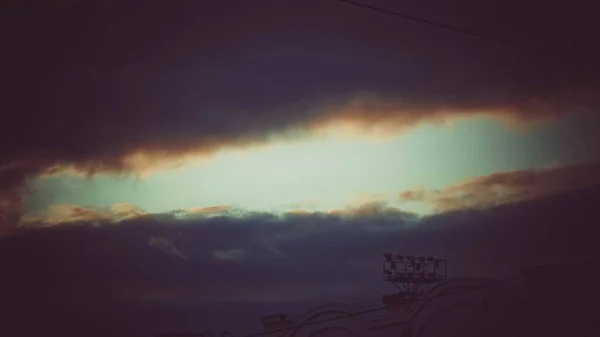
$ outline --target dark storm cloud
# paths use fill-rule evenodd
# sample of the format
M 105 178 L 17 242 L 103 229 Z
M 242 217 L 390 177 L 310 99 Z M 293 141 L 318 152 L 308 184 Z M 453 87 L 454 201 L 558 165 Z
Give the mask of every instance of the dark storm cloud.
M 35 230 L 16 237 L 0 239 L 0 250 L 2 310 L 6 319 L 0 331 L 30 331 L 43 326 L 47 334 L 67 327 L 78 332 L 98 326 L 97 334 L 107 329 L 157 332 L 184 329 L 201 329 L 218 325 L 233 330 L 239 321 L 267 313 L 256 309 L 271 303 L 285 306 L 276 310 L 296 310 L 300 303 L 321 303 L 331 301 L 364 301 L 377 305 L 380 294 L 392 292 L 394 288 L 381 281 L 381 253 L 388 251 L 416 255 L 442 255 L 446 244 L 449 261 L 449 272 L 452 277 L 482 276 L 509 277 L 519 273 L 521 267 L 534 264 L 573 261 L 597 257 L 594 233 L 598 222 L 597 201 L 600 197 L 600 190 L 598 186 L 536 200 L 475 211 L 452 212 L 425 218 L 416 225 L 409 214 L 398 212 L 396 216 L 372 213 L 368 216 L 315 214 L 278 217 L 268 214 L 254 214 L 245 218 L 217 218 L 162 221 L 140 218 L 125 221 L 117 225 L 91 226 L 83 224 Z M 175 246 L 187 259 L 170 254 L 148 243 L 153 240 Z M 213 252 L 244 252 L 244 259 L 219 259 Z M 195 325 L 173 319 L 173 315 L 189 318 Z M 220 307 L 231 302 L 233 307 Z
M 571 55 L 580 61 L 546 59 L 502 46 L 356 8 L 333 1 L 263 1 L 184 2 L 140 1 L 11 2 L 12 8 L 2 11 L 10 27 L 3 47 L 6 88 L 0 132 L 0 162 L 11 164 L 10 179 L 3 172 L 0 178 L 12 193 L 1 196 L 6 217 L 18 215 L 18 190 L 28 176 L 57 165 L 74 165 L 85 172 L 134 170 L 160 164 L 189 153 L 211 152 L 221 147 L 259 144 L 269 140 L 272 134 L 289 132 L 293 135 L 337 120 L 407 128 L 423 121 L 482 112 L 511 114 L 526 119 L 551 116 L 583 108 L 596 108 L 598 83 L 586 61 L 598 59 L 589 45 L 591 10 L 575 5 L 555 7 L 547 2 L 525 5 L 516 1 L 473 2 L 445 4 L 438 1 L 412 1 L 401 4 L 390 1 L 370 2 L 492 35 Z
M 517 273 L 522 265 L 572 258 L 581 258 L 592 252 L 590 232 L 598 218 L 593 201 L 600 196 L 597 187 L 524 203 L 503 206 L 481 211 L 460 211 L 424 218 L 416 224 L 409 214 L 398 213 L 394 218 L 384 214 L 346 217 L 328 214 L 318 214 L 277 217 L 267 214 L 241 218 L 220 217 L 207 219 L 159 221 L 141 218 L 124 221 L 117 225 L 93 226 L 66 226 L 32 231 L 17 237 L 2 239 L 0 246 L 2 259 L 3 291 L 16 292 L 23 296 L 48 296 L 68 290 L 83 300 L 88 297 L 170 300 L 189 300 L 209 302 L 230 301 L 241 298 L 257 300 L 295 300 L 311 298 L 332 291 L 337 285 L 362 286 L 362 291 L 338 294 L 349 297 L 378 289 L 381 253 L 388 251 L 418 255 L 441 254 L 446 243 L 451 261 L 449 266 L 455 276 L 500 276 Z M 181 254 L 185 259 L 156 248 L 159 241 Z M 230 258 L 219 258 L 230 252 Z
M 108 159 L 139 148 L 178 150 L 210 148 L 227 142 L 261 140 L 266 132 L 309 122 L 322 103 L 343 103 L 357 92 L 370 92 L 385 100 L 365 101 L 378 107 L 375 120 L 398 113 L 398 105 L 430 114 L 440 109 L 508 108 L 545 93 L 547 100 L 583 85 L 538 68 L 545 64 L 517 51 L 405 22 L 332 2 L 263 1 L 258 4 L 236 1 L 211 8 L 206 4 L 178 3 L 166 8 L 158 2 L 139 2 L 138 6 L 114 4 L 108 7 L 86 5 L 40 10 L 31 19 L 33 61 L 25 65 L 20 78 L 28 84 L 26 93 L 36 99 L 22 100 L 11 109 L 29 113 L 5 126 L 18 148 L 13 149 L 15 155 L 25 150 L 51 153 L 57 160 Z M 456 5 L 446 15 L 457 23 L 463 14 Z M 33 122 L 42 126 L 33 138 L 22 127 L 31 128 Z M 468 18 L 480 25 L 478 16 Z M 426 117 L 400 117 L 410 120 Z M 513 25 L 520 23 L 506 18 Z
M 515 202 L 542 197 L 562 192 L 590 187 L 600 184 L 600 161 L 595 161 L 576 164 L 543 168 L 516 171 L 498 172 L 484 176 L 474 177 L 451 185 L 441 189 L 428 191 L 422 189 L 402 191 L 399 196 L 401 201 L 423 201 L 429 203 L 433 209 L 443 212 L 454 210 L 473 208 L 477 209 L 489 207 L 499 204 Z

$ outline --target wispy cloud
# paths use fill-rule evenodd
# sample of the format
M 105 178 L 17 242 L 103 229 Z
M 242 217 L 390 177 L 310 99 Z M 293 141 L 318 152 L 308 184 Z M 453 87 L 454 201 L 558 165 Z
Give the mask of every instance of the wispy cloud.
M 188 261 L 189 258 L 183 254 L 180 249 L 176 247 L 173 243 L 171 239 L 162 237 L 150 237 L 148 240 L 148 245 L 151 247 L 162 251 L 169 255 L 178 257 Z
M 94 208 L 68 204 L 51 205 L 40 211 L 23 216 L 20 222 L 22 226 L 42 226 L 51 226 L 63 223 L 79 223 L 83 222 L 90 223 L 115 223 L 129 219 L 143 216 L 147 213 L 142 209 L 134 205 L 121 203 L 102 208 Z
M 420 188 L 404 191 L 399 194 L 400 201 L 421 201 L 429 203 L 435 210 L 443 212 L 454 210 L 473 208 L 477 209 L 489 207 L 496 205 L 538 198 L 557 193 L 584 188 L 600 184 L 600 162 L 596 161 L 572 165 L 548 167 L 544 168 L 518 171 L 499 172 L 484 176 L 476 177 L 461 181 L 439 190 L 426 190 Z
M 247 251 L 240 249 L 230 249 L 226 250 L 216 250 L 212 252 L 213 257 L 217 260 L 230 261 L 238 261 L 242 260 L 247 259 L 249 254 Z

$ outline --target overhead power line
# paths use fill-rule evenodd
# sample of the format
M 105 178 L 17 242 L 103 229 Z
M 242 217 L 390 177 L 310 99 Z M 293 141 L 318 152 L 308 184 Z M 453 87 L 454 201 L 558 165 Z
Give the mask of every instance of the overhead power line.
M 302 327 L 319 324 L 351 317 L 353 317 L 380 311 L 392 308 L 407 305 L 403 303 L 403 304 L 388 305 L 350 313 L 325 319 L 310 321 L 300 325 L 294 325 L 279 329 L 258 333 L 246 335 L 243 337 L 259 337 L 274 334 L 272 333 L 283 332 Z M 451 289 L 435 295 L 420 297 L 418 301 L 426 301 L 437 298 L 454 294 L 466 292 L 477 289 L 482 288 L 501 283 L 505 283 L 515 281 L 523 277 L 519 276 L 506 279 L 502 279 L 488 282 L 483 284 L 461 287 L 457 289 Z M 212 337 L 212 334 L 208 334 L 206 333 L 170 333 L 158 335 L 157 337 Z M 225 332 L 222 336 L 228 333 L 232 335 L 230 332 Z M 410 320 L 403 323 L 409 324 L 410 322 Z
M 371 10 L 377 12 L 402 18 L 402 19 L 414 21 L 423 24 L 471 36 L 512 47 L 522 49 L 531 52 L 548 56 L 560 56 L 558 54 L 537 48 L 525 45 L 494 37 L 463 29 L 444 24 L 421 18 L 408 14 L 383 8 L 365 4 L 363 3 L 350 0 L 335 0 L 358 7 Z
M 247 335 L 244 337 L 258 337 L 272 334 L 278 332 L 283 332 L 297 328 L 302 327 L 319 324 L 351 317 L 353 317 L 385 310 L 392 308 L 407 305 L 403 303 L 403 304 L 388 305 L 342 315 L 320 320 L 310 321 L 300 325 L 293 325 L 289 327 L 253 334 Z M 506 283 L 518 280 L 523 277 L 519 276 L 506 279 L 502 279 L 488 282 L 484 284 L 470 286 L 466 286 L 455 289 L 448 290 L 435 295 L 425 296 L 418 298 L 418 301 L 428 301 L 437 298 L 478 289 L 501 283 Z M 409 317 L 409 320 L 403 323 L 409 324 L 411 320 Z

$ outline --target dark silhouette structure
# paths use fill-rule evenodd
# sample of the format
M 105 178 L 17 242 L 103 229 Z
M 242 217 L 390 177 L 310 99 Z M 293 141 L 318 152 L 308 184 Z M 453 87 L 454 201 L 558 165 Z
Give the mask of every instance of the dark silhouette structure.
M 420 297 L 428 286 L 434 283 L 448 279 L 445 264 L 445 259 L 434 258 L 433 256 L 421 257 L 398 255 L 394 255 L 391 253 L 384 253 L 383 268 L 383 280 L 394 284 L 400 292 L 383 295 L 382 300 L 385 305 L 397 305 L 403 302 L 409 302 L 414 301 Z

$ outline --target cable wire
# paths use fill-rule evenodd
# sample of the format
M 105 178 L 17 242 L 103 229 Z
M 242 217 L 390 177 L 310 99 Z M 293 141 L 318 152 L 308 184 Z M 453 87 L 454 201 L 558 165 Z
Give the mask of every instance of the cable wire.
M 404 303 L 400 304 L 390 305 L 360 311 L 325 319 L 305 323 L 301 325 L 294 325 L 287 327 L 270 331 L 246 335 L 245 337 L 257 337 L 279 332 L 284 332 L 296 328 L 323 323 L 350 317 L 358 316 L 387 309 L 407 305 Z M 417 301 L 425 301 L 453 294 L 465 292 L 480 288 L 483 288 L 495 284 L 509 282 L 517 280 L 521 278 L 521 276 L 511 278 L 498 280 L 478 285 L 459 287 L 461 288 L 448 291 L 444 291 L 438 294 L 430 296 L 420 297 Z M 166 334 L 162 334 L 156 337 L 207 337 L 206 333 L 168 333 Z M 410 323 L 410 320 L 404 323 L 406 324 Z M 230 332 L 225 332 L 230 334 Z
M 475 37 L 488 40 L 493 42 L 539 54 L 542 54 L 547 56 L 562 57 L 562 55 L 537 48 L 486 35 L 463 29 L 440 23 L 418 17 L 404 13 L 370 5 L 350 0 L 335 0 L 347 4 L 385 14 L 394 16 L 439 28 L 456 32 Z
M 345 318 L 358 316 L 366 314 L 385 310 L 396 307 L 405 306 L 407 303 L 401 303 L 368 309 L 343 315 L 320 320 L 307 322 L 303 324 L 290 326 L 282 328 L 254 334 L 245 335 L 244 337 L 258 337 L 291 330 L 302 327 L 324 323 Z M 441 297 L 487 287 L 494 284 L 511 282 L 522 278 L 522 276 L 521 276 L 497 280 L 483 284 L 468 286 L 464 286 L 459 288 L 441 292 L 438 294 L 430 296 L 426 296 L 418 298 L 417 301 L 429 301 L 433 299 Z M 167 333 L 158 335 L 155 337 L 207 337 L 207 332 L 202 333 Z M 234 336 L 231 332 L 227 331 L 222 334 L 223 337 L 228 336 Z M 410 317 L 409 320 L 405 322 L 396 322 L 399 324 L 409 324 L 412 320 Z
M 366 314 L 406 305 L 405 302 L 401 304 L 397 304 L 379 307 L 351 313 L 330 318 L 309 322 L 299 325 L 294 325 L 279 329 L 258 333 L 246 335 L 243 337 L 259 337 L 279 332 L 283 332 L 295 329 L 296 328 L 308 326 L 342 319 Z M 453 294 L 465 292 L 480 288 L 483 288 L 494 284 L 510 282 L 521 279 L 521 276 L 498 280 L 484 284 L 469 286 L 465 286 L 458 289 L 454 289 L 454 291 L 445 291 L 435 295 L 430 296 L 420 297 L 417 301 L 428 301 L 432 299 L 441 297 Z M 397 322 L 400 323 L 409 324 L 411 320 L 410 318 L 407 322 Z

